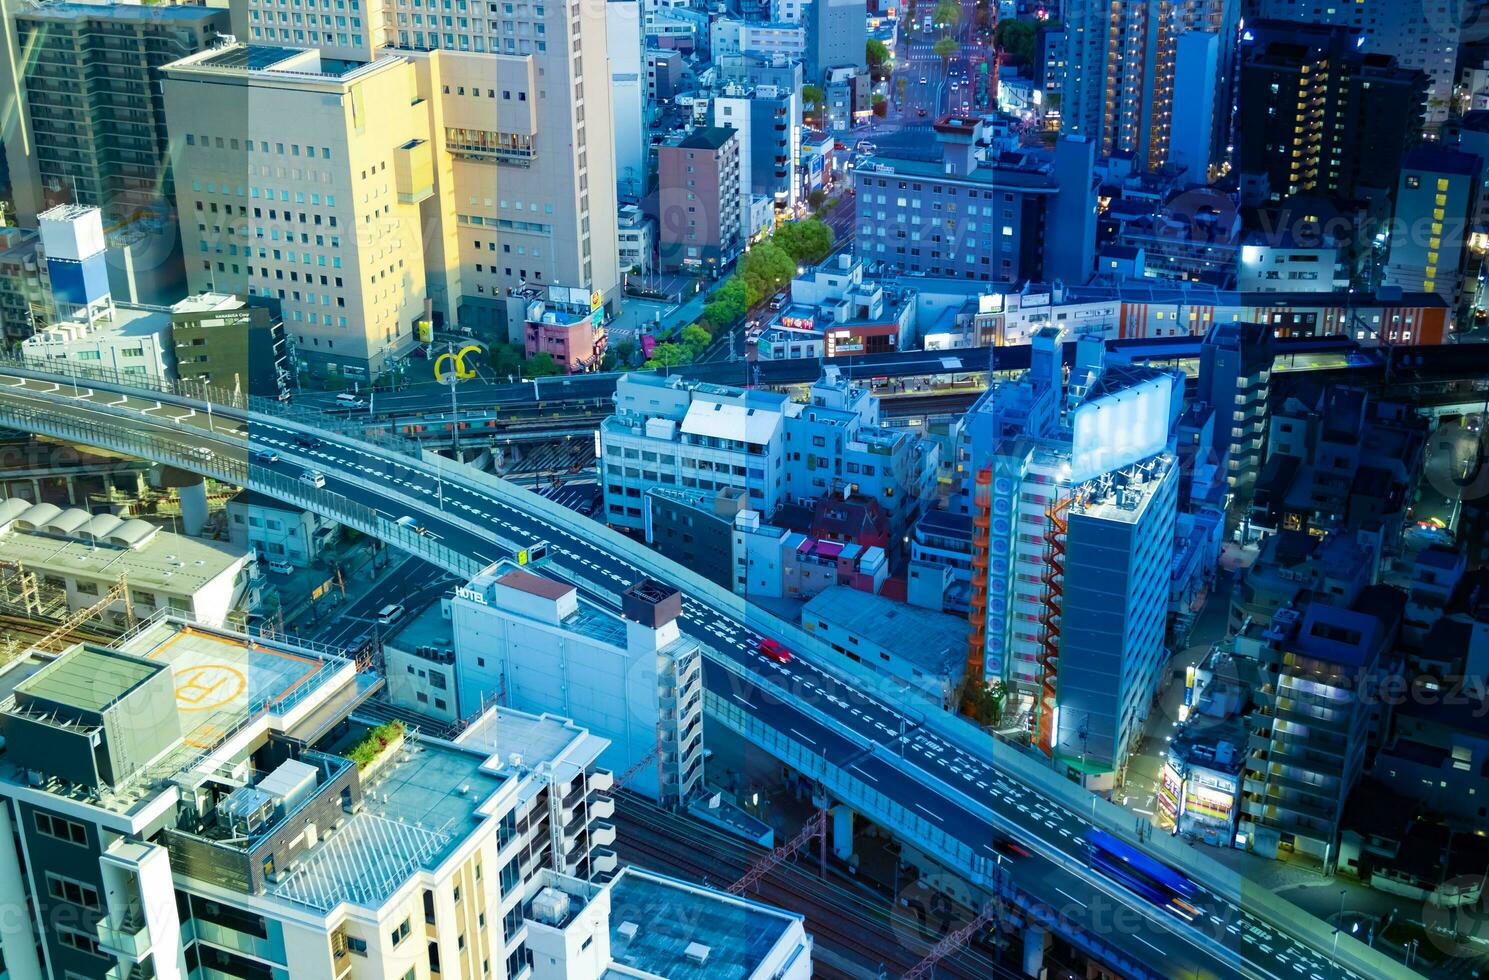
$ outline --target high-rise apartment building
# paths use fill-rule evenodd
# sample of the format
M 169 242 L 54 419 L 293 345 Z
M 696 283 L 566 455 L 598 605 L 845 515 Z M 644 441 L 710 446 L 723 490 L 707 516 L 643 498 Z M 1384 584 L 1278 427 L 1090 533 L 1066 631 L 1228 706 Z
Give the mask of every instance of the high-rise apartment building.
M 659 184 L 658 205 L 658 264 L 662 271 L 718 271 L 743 249 L 741 206 L 742 191 L 741 144 L 737 130 L 714 126 L 696 130 L 657 147 Z
M 969 674 L 1013 686 L 1022 704 L 1030 708 L 1034 739 L 1040 748 L 1081 773 L 1093 789 L 1111 786 L 1145 717 L 1162 672 L 1168 580 L 1177 505 L 1178 474 L 1169 433 L 1175 379 L 1150 368 L 1103 364 L 1100 339 L 1081 339 L 1068 381 L 1062 374 L 1060 328 L 1045 328 L 1034 337 L 1033 366 L 1023 379 L 996 385 L 969 411 L 963 435 L 974 482 Z
M 770 199 L 776 208 L 794 212 L 799 192 L 796 168 L 801 152 L 802 108 L 800 93 L 804 76 L 796 61 L 778 65 L 743 55 L 723 67 L 728 82 L 713 100 L 710 121 L 715 126 L 737 130 L 739 136 L 743 221 L 748 224 L 749 199 L 762 196 Z
M 614 166 L 618 192 L 622 199 L 639 200 L 649 189 L 648 153 L 646 124 L 648 116 L 641 0 L 608 0 L 605 7 L 608 39 L 607 46 L 610 63 L 610 84 L 615 150 Z M 622 270 L 632 267 L 623 262 Z
M 1240 502 L 1248 501 L 1262 463 L 1262 451 L 1265 438 L 1271 374 L 1274 358 L 1272 330 L 1267 325 L 1215 320 L 1207 331 L 1202 349 L 1196 400 L 1206 404 L 1215 412 L 1214 447 L 1217 460 L 1224 468 L 1227 483 Z
M 802 6 L 801 19 L 805 21 L 807 42 L 805 77 L 808 82 L 820 85 L 831 67 L 862 66 L 866 60 L 867 18 L 867 0 L 811 0 Z M 788 14 L 778 19 L 789 20 L 795 19 Z
M 74 204 L 102 208 L 108 226 L 130 220 L 138 210 L 170 208 L 173 177 L 167 150 L 167 120 L 161 92 L 161 68 L 170 62 L 205 49 L 230 30 L 227 10 L 198 6 L 24 2 L 8 8 L 3 29 L 9 57 L 3 70 L 7 104 L 5 145 L 17 218 L 28 225 L 51 204 Z
M 1462 5 L 1425 0 L 1249 0 L 1248 23 L 1257 18 L 1346 27 L 1363 33 L 1362 49 L 1394 58 L 1404 68 L 1423 71 L 1429 78 L 1425 101 L 1425 121 L 1434 127 L 1447 118 L 1452 102 L 1455 73 L 1464 12 Z
M 444 212 L 420 206 L 434 191 L 428 110 L 420 98 L 415 64 L 403 55 L 387 54 L 368 64 L 324 59 L 316 51 L 236 45 L 197 54 L 166 67 L 165 102 L 173 139 L 171 159 L 185 178 L 176 188 L 189 288 L 198 292 L 229 292 L 277 299 L 302 365 L 312 373 L 369 381 L 414 344 L 427 293 L 424 244 L 442 235 Z
M 1485 161 L 1473 154 L 1437 145 L 1424 145 L 1412 151 L 1403 161 L 1395 205 L 1395 214 L 1383 280 L 1408 292 L 1434 292 L 1441 295 L 1450 308 L 1456 308 L 1463 293 L 1470 257 L 1469 244 L 1481 195 L 1485 193 L 1481 185 Z
M 1063 132 L 1086 136 L 1096 142 L 1101 156 L 1128 155 L 1150 170 L 1168 163 L 1172 139 L 1189 135 L 1176 129 L 1176 93 L 1183 92 L 1188 99 L 1197 91 L 1208 91 L 1210 104 L 1194 108 L 1211 116 L 1211 164 L 1221 162 L 1228 139 L 1234 55 L 1239 21 L 1239 0 L 1195 0 L 1183 3 L 1149 0 L 1113 3 L 1102 0 L 1072 0 L 1064 6 L 1066 55 L 1060 104 Z M 1193 31 L 1217 36 L 1212 78 L 1183 76 L 1180 71 L 1205 72 L 1212 61 L 1180 57 L 1180 37 Z M 1208 89 L 1194 87 L 1208 81 Z
M 1280 844 L 1318 859 L 1331 872 L 1344 806 L 1364 769 L 1364 759 L 1377 706 L 1369 695 L 1377 688 L 1391 634 L 1372 612 L 1312 601 L 1299 608 L 1282 608 L 1266 630 L 1260 655 L 1262 682 L 1254 695 L 1261 701 L 1260 709 L 1249 716 L 1252 728 L 1243 781 L 1238 832 L 1247 834 L 1254 852 L 1275 855 Z
M 933 124 L 943 159 L 877 154 L 853 170 L 856 207 L 856 255 L 900 273 L 961 277 L 991 282 L 1011 282 L 1023 279 L 1085 283 L 1094 268 L 1096 198 L 1093 177 L 1095 143 L 1084 137 L 1065 137 L 1057 143 L 1052 159 L 988 159 L 982 120 L 950 116 Z
M 1241 184 L 1255 200 L 1278 200 L 1296 194 L 1319 194 L 1347 200 L 1374 195 L 1385 198 L 1396 185 L 1403 155 L 1420 140 L 1427 75 L 1404 67 L 1387 55 L 1371 52 L 1357 31 L 1346 28 L 1276 22 L 1249 24 L 1241 51 L 1237 137 Z

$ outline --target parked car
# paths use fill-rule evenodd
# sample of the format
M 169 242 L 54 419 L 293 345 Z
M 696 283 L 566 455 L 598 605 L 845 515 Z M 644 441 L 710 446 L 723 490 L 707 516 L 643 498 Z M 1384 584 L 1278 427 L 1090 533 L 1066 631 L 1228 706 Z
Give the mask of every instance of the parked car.
M 294 567 L 291 563 L 281 560 L 274 560 L 266 563 L 265 566 L 270 573 L 281 575 L 288 575 L 293 573 Z

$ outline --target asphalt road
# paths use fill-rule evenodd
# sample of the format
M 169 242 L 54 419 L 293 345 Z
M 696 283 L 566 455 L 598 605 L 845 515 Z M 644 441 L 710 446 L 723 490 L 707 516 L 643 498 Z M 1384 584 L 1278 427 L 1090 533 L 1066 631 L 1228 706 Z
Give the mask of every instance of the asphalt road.
M 708 647 L 704 678 L 709 689 L 829 763 L 856 759 L 850 770 L 868 786 L 992 861 L 1002 857 L 991 845 L 998 833 L 1008 833 L 1032 849 L 1035 856 L 1005 864 L 1019 887 L 1055 909 L 1075 927 L 1099 936 L 1137 962 L 1161 962 L 1163 975 L 1215 977 L 1247 976 L 1315 980 L 1356 976 L 1245 911 L 1243 898 L 1202 892 L 1193 902 L 1202 918 L 1186 923 L 1139 900 L 1087 866 L 1083 818 L 936 734 L 920 730 L 901 712 L 804 658 L 780 664 L 760 653 L 761 634 L 747 624 L 685 595 L 680 629 Z M 493 561 L 505 553 L 502 542 L 548 542 L 555 560 L 583 589 L 603 600 L 649 574 L 603 546 L 607 531 L 578 519 L 558 524 L 493 498 L 487 491 L 441 478 L 431 467 L 393 456 L 371 445 L 330 439 L 308 450 L 294 443 L 295 428 L 255 417 L 248 425 L 252 448 L 277 450 L 281 459 L 264 468 L 293 479 L 308 467 L 325 473 L 327 490 L 391 515 L 415 514 L 434 538 L 482 562 Z M 76 395 L 62 385 L 0 375 L 0 394 L 10 401 L 55 410 L 60 399 L 71 415 L 118 427 L 123 410 L 141 427 L 180 444 L 222 448 L 221 439 L 207 432 L 208 417 L 177 405 L 81 387 Z M 724 665 L 792 692 L 784 701 Z M 865 746 L 881 747 L 865 757 Z

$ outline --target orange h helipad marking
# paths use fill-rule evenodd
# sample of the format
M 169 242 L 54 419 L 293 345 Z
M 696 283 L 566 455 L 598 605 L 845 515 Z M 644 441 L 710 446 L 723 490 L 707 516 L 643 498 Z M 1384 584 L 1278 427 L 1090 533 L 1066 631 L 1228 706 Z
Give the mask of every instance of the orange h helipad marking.
M 222 707 L 239 697 L 247 687 L 246 677 L 240 669 L 229 665 L 211 663 L 191 666 L 175 673 L 177 684 L 175 690 L 179 711 L 207 711 Z

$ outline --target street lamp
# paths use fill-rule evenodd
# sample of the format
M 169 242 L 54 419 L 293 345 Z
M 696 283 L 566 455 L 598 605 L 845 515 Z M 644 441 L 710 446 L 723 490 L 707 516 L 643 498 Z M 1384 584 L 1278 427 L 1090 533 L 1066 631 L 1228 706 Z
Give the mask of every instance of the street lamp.
M 1344 912 L 1344 908 L 1345 898 L 1347 893 L 1346 889 L 1342 888 L 1339 890 L 1340 902 L 1339 911 L 1335 926 L 1332 956 L 1337 956 L 1337 950 L 1340 933 L 1342 929 L 1342 919 Z

